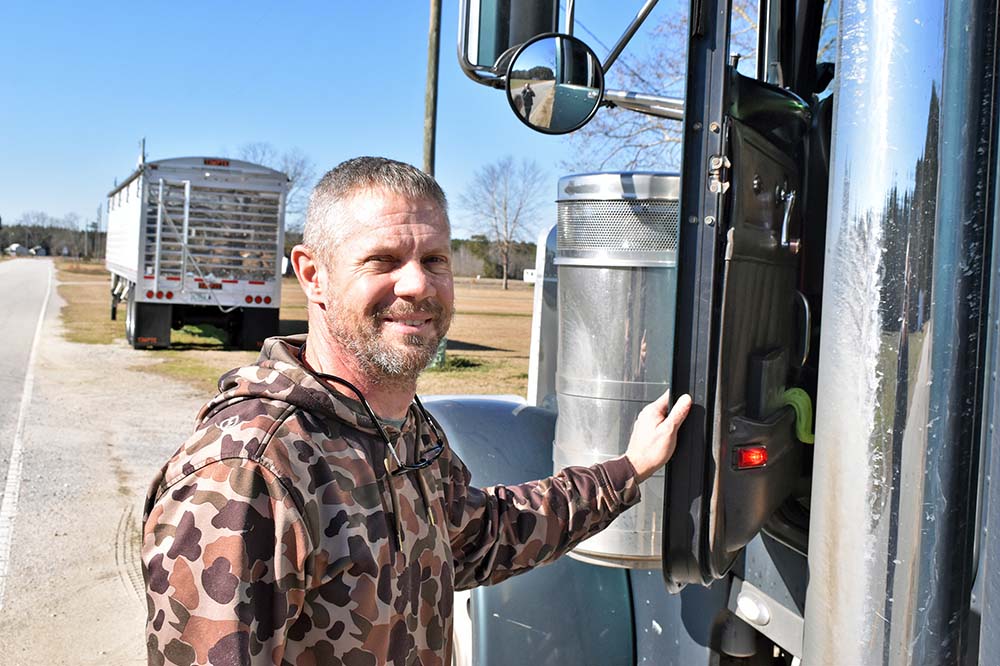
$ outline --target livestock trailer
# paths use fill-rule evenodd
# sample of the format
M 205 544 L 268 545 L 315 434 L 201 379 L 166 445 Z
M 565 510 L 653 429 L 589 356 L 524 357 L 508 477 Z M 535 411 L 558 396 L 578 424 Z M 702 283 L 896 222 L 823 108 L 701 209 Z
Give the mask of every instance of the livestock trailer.
M 118 302 L 127 302 L 126 338 L 134 348 L 168 348 L 171 329 L 179 329 L 186 324 L 213 324 L 228 332 L 230 343 L 246 349 L 258 348 L 265 338 L 278 333 L 284 234 L 284 207 L 290 179 L 282 172 L 244 161 L 210 157 L 186 157 L 140 162 L 137 168 L 108 194 L 106 267 L 111 274 L 111 318 L 115 320 Z

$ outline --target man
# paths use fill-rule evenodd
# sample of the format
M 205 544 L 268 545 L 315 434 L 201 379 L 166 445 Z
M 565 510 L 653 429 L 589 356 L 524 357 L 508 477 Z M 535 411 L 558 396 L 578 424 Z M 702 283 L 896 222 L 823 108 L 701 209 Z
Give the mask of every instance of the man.
M 308 301 L 309 336 L 268 339 L 256 364 L 222 376 L 219 394 L 202 409 L 196 430 L 155 479 L 146 504 L 142 552 L 148 604 L 147 645 L 151 664 L 309 664 L 449 666 L 453 590 L 501 580 L 552 560 L 606 525 L 639 498 L 638 484 L 668 460 L 690 401 L 684 396 L 668 415 L 664 397 L 641 413 L 626 456 L 587 468 L 570 468 L 549 479 L 518 486 L 478 489 L 470 485 L 470 474 L 446 444 L 438 427 L 415 399 L 415 381 L 447 331 L 454 308 L 446 198 L 434 180 L 409 165 L 379 158 L 358 158 L 341 164 L 322 179 L 311 196 L 303 242 L 290 257 Z
M 531 109 L 532 109 L 535 92 L 526 81 L 521 92 L 522 104 L 524 111 L 524 118 L 530 120 Z

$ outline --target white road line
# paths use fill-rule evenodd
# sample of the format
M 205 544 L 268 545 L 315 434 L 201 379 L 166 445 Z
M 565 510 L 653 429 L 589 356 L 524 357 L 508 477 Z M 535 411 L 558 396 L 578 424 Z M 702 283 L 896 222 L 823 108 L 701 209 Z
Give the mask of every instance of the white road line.
M 32 393 L 34 377 L 34 367 L 43 323 L 51 290 L 53 269 L 50 264 L 45 297 L 38 319 L 29 356 L 18 414 L 12 449 L 0 512 L 0 612 L 4 606 L 4 596 L 8 574 L 13 535 L 14 522 L 16 515 L 22 471 L 22 442 L 27 412 Z

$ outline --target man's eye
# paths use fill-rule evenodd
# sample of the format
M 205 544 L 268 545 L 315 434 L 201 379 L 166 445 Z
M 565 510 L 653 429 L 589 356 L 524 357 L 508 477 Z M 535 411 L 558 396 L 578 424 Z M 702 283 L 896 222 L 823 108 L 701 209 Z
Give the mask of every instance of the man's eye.
M 424 263 L 429 266 L 432 270 L 439 269 L 443 269 L 447 267 L 449 263 L 448 258 L 443 256 L 435 256 L 431 257 L 424 258 Z

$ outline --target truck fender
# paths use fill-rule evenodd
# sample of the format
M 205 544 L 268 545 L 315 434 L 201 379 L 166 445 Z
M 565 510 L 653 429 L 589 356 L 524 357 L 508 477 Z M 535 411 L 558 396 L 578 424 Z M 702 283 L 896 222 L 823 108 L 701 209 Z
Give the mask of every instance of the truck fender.
M 472 655 L 472 665 L 529 663 L 540 666 L 572 664 L 625 664 L 634 661 L 634 634 L 629 580 L 626 570 L 594 566 L 564 557 L 558 561 L 495 585 L 474 589 L 468 602 L 472 635 L 461 635 L 466 604 L 460 595 L 456 600 L 456 645 L 459 656 Z M 482 488 L 500 483 L 513 484 L 552 476 L 552 453 L 556 416 L 553 411 L 526 405 L 523 399 L 512 396 L 429 396 L 423 403 L 443 429 L 452 448 L 472 472 L 474 484 Z

